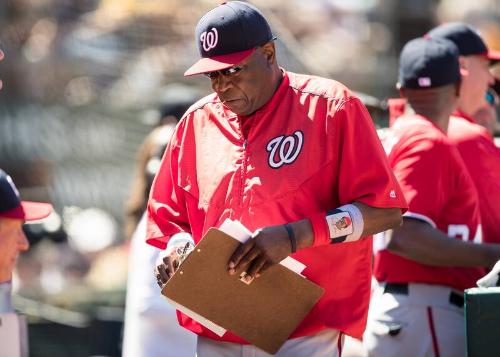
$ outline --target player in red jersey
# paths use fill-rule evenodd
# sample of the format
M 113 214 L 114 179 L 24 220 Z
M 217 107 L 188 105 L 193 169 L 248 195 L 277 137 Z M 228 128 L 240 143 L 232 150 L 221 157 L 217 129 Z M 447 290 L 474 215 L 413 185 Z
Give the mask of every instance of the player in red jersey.
M 206 14 L 198 23 L 196 37 L 202 59 L 187 71 L 186 75 L 205 73 L 211 81 L 214 92 L 191 107 L 180 121 L 164 157 L 150 195 L 148 242 L 160 248 L 166 248 L 166 257 L 158 267 L 159 285 L 163 284 L 174 272 L 176 248 L 190 242 L 197 243 L 210 227 L 219 227 L 226 218 L 238 221 L 255 233 L 252 239 L 238 248 L 228 262 L 228 274 L 235 274 L 246 260 L 252 264 L 246 273 L 256 278 L 270 266 L 290 255 L 306 265 L 304 276 L 325 288 L 326 292 L 279 352 L 281 356 L 337 356 L 340 332 L 360 338 L 365 327 L 370 291 L 371 269 L 371 238 L 360 238 L 399 224 L 406 203 L 390 169 L 366 108 L 346 87 L 332 80 L 288 72 L 278 66 L 272 32 L 267 22 L 257 9 L 245 3 L 234 1 L 222 4 Z M 180 324 L 198 334 L 198 356 L 221 355 L 240 356 L 246 352 L 261 356 L 268 355 L 229 332 L 220 337 L 186 316 L 179 314 Z
M 484 242 L 500 243 L 500 149 L 495 146 L 491 132 L 477 122 L 473 116 L 479 109 L 488 105 L 484 99 L 489 86 L 494 83 L 494 79 L 489 70 L 489 62 L 493 60 L 500 60 L 500 52 L 489 50 L 477 31 L 468 25 L 460 23 L 449 23 L 437 27 L 429 32 L 429 37 L 446 38 L 454 42 L 459 49 L 462 80 L 461 91 L 457 108 L 450 120 L 448 131 L 448 136 L 457 147 L 473 180 L 478 191 Z
M 401 227 L 378 237 L 382 242 L 376 245 L 380 249 L 375 256 L 374 275 L 378 283 L 371 302 L 368 324 L 363 339 L 370 356 L 459 356 L 465 354 L 465 341 L 462 290 L 473 286 L 484 273 L 482 266 L 492 266 L 500 257 L 500 246 L 481 243 L 480 215 L 476 190 L 458 151 L 446 135 L 450 115 L 457 105 L 460 87 L 460 76 L 458 50 L 451 41 L 444 39 L 428 39 L 420 38 L 411 41 L 403 48 L 400 59 L 399 82 L 402 96 L 407 98 L 407 114 L 397 119 L 384 139 L 384 144 L 389 160 L 409 205 Z

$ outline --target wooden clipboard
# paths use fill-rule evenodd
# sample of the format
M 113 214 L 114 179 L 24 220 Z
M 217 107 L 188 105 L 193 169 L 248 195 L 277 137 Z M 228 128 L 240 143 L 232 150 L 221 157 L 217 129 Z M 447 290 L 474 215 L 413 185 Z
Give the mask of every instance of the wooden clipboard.
M 168 298 L 237 335 L 252 344 L 271 354 L 276 353 L 324 293 L 324 289 L 280 264 L 274 265 L 258 278 L 248 285 L 239 280 L 239 274 L 228 275 L 227 266 L 230 256 L 241 242 L 215 228 L 211 228 L 206 234 L 172 277 L 162 289 L 162 294 Z

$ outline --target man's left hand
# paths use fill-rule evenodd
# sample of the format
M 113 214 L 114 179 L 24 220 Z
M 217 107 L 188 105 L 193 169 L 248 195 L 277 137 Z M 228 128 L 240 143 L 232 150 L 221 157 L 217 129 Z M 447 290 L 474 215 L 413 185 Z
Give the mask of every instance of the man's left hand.
M 271 266 L 278 263 L 291 254 L 291 245 L 287 231 L 283 225 L 278 225 L 264 228 L 256 232 L 252 238 L 237 248 L 231 257 L 229 263 L 229 273 L 232 275 L 242 268 L 246 268 L 246 274 L 252 278 L 256 278 L 263 272 Z

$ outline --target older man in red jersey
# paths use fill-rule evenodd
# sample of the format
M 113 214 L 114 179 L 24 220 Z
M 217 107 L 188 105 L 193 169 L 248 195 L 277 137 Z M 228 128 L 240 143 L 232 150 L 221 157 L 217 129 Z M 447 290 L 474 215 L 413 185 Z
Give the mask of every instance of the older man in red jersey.
M 228 273 L 236 275 L 243 265 L 250 264 L 247 274 L 257 278 L 269 267 L 290 255 L 306 265 L 304 276 L 325 288 L 325 294 L 278 352 L 278 356 L 337 356 L 341 345 L 341 332 L 360 338 L 364 330 L 370 292 L 371 240 L 363 237 L 399 225 L 406 203 L 390 169 L 366 108 L 345 86 L 332 80 L 288 72 L 278 65 L 273 35 L 267 21 L 257 9 L 247 3 L 232 1 L 220 5 L 203 16 L 196 28 L 196 41 L 202 58 L 187 71 L 186 75 L 204 74 L 210 79 L 214 93 L 194 104 L 180 121 L 164 157 L 150 195 L 148 243 L 167 249 L 163 263 L 158 266 L 158 278 L 160 285 L 167 281 L 177 266 L 175 248 L 188 242 L 197 243 L 210 227 L 219 227 L 226 218 L 237 220 L 256 234 L 238 248 L 228 262 Z M 179 320 L 182 325 L 198 334 L 198 356 L 242 356 L 248 353 L 257 356 L 269 355 L 229 332 L 220 337 L 181 313 Z

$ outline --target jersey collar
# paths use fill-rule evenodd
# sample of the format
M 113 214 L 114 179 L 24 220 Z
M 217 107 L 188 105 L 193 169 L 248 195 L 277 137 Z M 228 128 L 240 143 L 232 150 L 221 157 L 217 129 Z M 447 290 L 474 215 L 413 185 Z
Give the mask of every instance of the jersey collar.
M 464 119 L 472 123 L 476 124 L 476 122 L 473 118 L 462 111 L 458 109 L 451 115 L 454 116 L 459 117 Z

